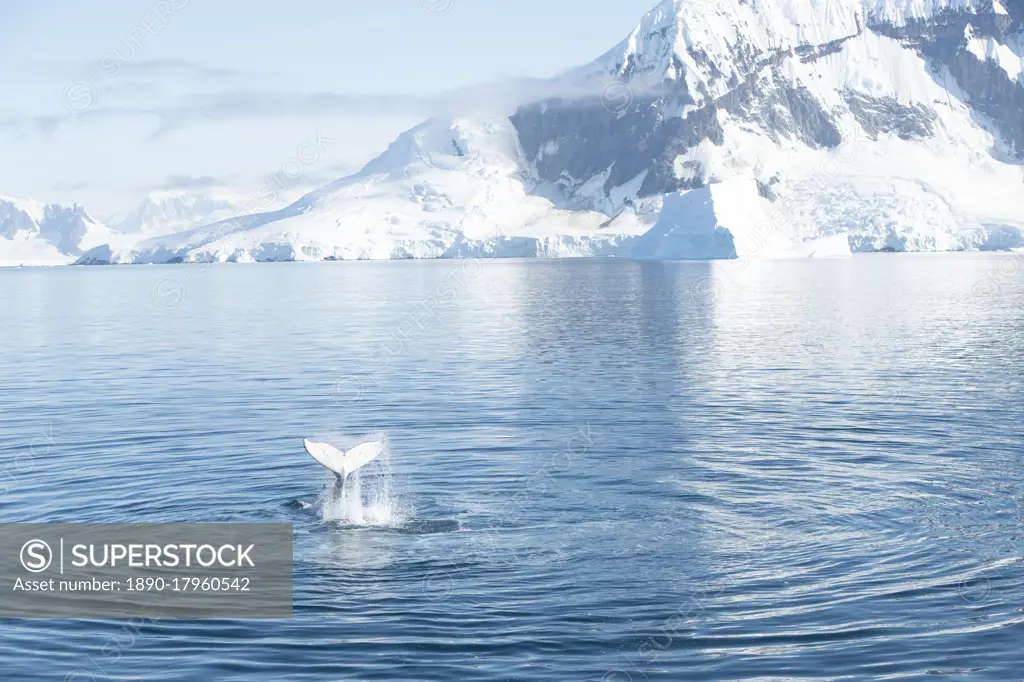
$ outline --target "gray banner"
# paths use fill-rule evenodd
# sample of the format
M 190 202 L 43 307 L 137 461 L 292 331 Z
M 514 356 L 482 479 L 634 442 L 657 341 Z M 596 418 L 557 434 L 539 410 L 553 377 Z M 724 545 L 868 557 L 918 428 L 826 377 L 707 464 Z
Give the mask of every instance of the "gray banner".
M 0 524 L 0 618 L 290 618 L 292 614 L 292 526 L 287 524 Z

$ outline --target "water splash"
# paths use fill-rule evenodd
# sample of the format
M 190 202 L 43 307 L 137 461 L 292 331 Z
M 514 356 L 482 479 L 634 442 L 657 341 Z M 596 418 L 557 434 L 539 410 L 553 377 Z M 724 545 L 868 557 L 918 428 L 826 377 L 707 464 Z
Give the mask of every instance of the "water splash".
M 321 518 L 325 522 L 330 522 L 361 526 L 400 526 L 411 517 L 411 509 L 395 492 L 390 462 L 390 450 L 386 450 L 384 454 L 365 468 L 351 475 L 343 487 L 334 481 L 321 492 L 318 502 Z

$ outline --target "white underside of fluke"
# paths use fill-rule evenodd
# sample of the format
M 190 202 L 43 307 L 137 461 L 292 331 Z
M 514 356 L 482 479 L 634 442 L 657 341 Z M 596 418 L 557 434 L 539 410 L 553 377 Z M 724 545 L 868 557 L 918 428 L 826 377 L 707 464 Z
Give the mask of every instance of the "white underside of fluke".
M 345 452 L 328 444 L 316 442 L 306 439 L 302 442 L 306 450 L 317 462 L 335 474 L 344 481 L 350 475 L 354 473 L 380 456 L 385 450 L 386 446 L 384 441 L 374 441 L 363 443 Z

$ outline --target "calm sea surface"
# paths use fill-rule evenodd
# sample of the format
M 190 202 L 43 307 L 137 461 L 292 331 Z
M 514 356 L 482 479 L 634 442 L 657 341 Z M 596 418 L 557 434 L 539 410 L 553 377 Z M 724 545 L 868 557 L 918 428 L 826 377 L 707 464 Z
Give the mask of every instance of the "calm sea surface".
M 295 528 L 295 618 L 288 621 L 155 621 L 127 631 L 123 621 L 0 621 L 0 678 L 7 680 L 557 680 L 1024 679 L 1024 255 L 863 255 L 849 260 L 719 264 L 610 261 L 494 261 L 161 266 L 0 270 L 0 522 L 287 522 Z M 303 436 L 348 443 L 375 432 L 388 434 L 391 454 L 361 481 L 365 504 L 343 509 L 322 494 L 331 477 L 301 450 Z

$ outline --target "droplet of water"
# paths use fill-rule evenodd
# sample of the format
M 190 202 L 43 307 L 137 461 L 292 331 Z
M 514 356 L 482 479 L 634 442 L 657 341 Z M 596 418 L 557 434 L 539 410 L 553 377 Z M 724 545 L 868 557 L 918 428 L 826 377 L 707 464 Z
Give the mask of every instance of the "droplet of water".
M 401 526 L 412 516 L 410 508 L 395 493 L 390 463 L 390 453 L 386 453 L 366 468 L 351 475 L 343 488 L 334 483 L 325 488 L 318 501 L 322 521 L 361 526 Z

